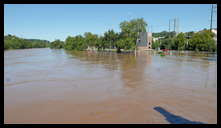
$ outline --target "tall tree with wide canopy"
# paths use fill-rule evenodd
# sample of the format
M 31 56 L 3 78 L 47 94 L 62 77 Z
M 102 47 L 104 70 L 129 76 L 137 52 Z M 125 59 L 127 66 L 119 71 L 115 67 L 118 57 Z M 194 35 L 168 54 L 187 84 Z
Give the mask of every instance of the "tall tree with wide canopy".
M 130 50 L 135 49 L 136 41 L 138 37 L 140 32 L 146 32 L 147 23 L 145 22 L 143 18 L 139 18 L 137 19 L 133 19 L 129 21 L 124 21 L 120 23 L 121 32 L 120 35 L 120 39 L 122 40 L 117 41 L 116 47 L 117 45 L 117 51 L 120 52 L 121 52 L 120 49 L 128 49 Z
M 115 48 L 116 46 L 116 41 L 117 41 L 119 37 L 118 33 L 114 32 L 114 30 L 108 30 L 108 31 L 104 33 L 104 37 L 103 40 L 104 40 L 107 45 L 108 43 L 109 48 Z
M 129 37 L 134 39 L 135 40 L 137 39 L 140 32 L 146 32 L 147 23 L 145 22 L 143 18 L 139 18 L 137 19 L 133 19 L 129 21 L 124 21 L 120 23 L 121 32 L 122 32 L 124 37 Z
M 90 32 L 85 32 L 84 34 L 86 43 L 88 47 L 92 47 L 95 46 L 98 36 L 99 35 L 93 34 Z

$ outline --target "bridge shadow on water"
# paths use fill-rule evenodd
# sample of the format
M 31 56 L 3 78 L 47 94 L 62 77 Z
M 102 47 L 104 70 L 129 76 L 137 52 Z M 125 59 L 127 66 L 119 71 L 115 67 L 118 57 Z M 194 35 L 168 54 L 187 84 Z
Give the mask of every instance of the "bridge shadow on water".
M 204 124 L 206 123 L 196 121 L 192 121 L 187 119 L 180 116 L 175 115 L 165 110 L 164 108 L 160 107 L 154 107 L 154 111 L 155 110 L 162 114 L 166 119 L 169 123 L 174 124 Z

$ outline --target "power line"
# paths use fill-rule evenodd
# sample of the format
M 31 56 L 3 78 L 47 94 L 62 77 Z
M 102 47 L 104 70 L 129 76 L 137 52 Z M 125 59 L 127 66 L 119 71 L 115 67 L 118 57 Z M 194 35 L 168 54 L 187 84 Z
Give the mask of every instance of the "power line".
M 210 23 L 210 30 L 214 29 L 213 28 L 214 22 L 215 20 L 217 25 L 217 19 L 216 20 L 213 18 L 217 18 L 217 10 L 217 6 L 214 6 L 212 3 L 211 7 L 212 5 L 211 10 Z M 216 14 L 214 17 L 214 12 Z
M 176 19 L 174 19 L 174 33 L 176 29 Z
M 153 33 L 153 25 L 151 25 L 151 33 Z
M 176 27 L 175 31 L 177 36 L 179 33 L 179 18 L 176 17 L 176 23 L 175 21 Z
M 210 32 L 212 29 L 212 24 L 213 12 L 213 5 L 212 3 L 211 13 L 211 17 L 210 28 Z
M 170 31 L 170 19 L 169 21 L 169 33 Z
M 179 34 L 179 18 L 177 18 L 177 34 Z

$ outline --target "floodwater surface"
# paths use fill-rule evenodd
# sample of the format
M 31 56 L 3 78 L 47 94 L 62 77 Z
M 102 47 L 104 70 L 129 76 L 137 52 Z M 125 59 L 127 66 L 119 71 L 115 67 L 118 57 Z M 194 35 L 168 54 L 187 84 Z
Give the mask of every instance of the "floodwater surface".
M 119 54 L 110 52 L 97 52 L 54 50 L 46 48 L 36 49 L 14 50 L 4 51 L 4 123 L 10 124 L 13 123 L 51 123 L 57 124 L 74 123 L 149 123 L 153 124 L 184 123 L 217 123 L 217 66 L 216 55 L 210 54 L 200 54 L 172 53 L 172 55 L 161 56 L 150 52 L 143 52 Z

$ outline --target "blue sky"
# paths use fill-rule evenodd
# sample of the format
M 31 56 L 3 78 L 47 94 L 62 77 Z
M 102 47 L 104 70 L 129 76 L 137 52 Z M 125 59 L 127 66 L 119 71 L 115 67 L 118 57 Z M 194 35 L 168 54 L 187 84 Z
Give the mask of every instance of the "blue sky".
M 105 4 L 39 4 L 4 4 L 4 34 L 10 34 L 25 38 L 45 39 L 51 41 L 57 39 L 64 40 L 68 36 L 75 36 L 79 34 L 83 34 L 85 32 L 90 32 L 101 35 L 109 29 L 113 29 L 118 32 L 120 32 L 119 23 L 125 20 L 129 20 L 135 18 L 143 18 L 148 24 L 148 29 L 153 32 L 159 32 L 164 30 L 168 31 L 169 27 L 169 19 L 172 19 L 176 17 L 179 18 L 179 29 L 181 32 L 192 31 L 197 31 L 205 28 L 209 28 L 210 20 L 211 8 L 211 4 Z M 214 19 L 214 28 L 217 24 L 216 19 L 217 14 L 215 12 Z

